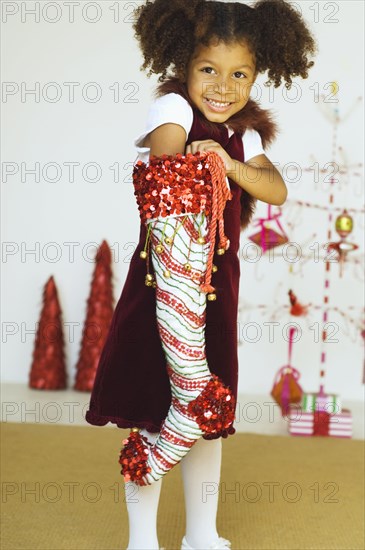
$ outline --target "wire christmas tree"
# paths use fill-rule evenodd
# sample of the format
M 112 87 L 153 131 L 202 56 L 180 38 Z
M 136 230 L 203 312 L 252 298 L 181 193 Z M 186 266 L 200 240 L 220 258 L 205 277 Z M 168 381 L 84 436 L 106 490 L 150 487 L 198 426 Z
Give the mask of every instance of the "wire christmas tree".
M 323 297 L 322 304 L 307 303 L 305 310 L 322 310 L 323 329 L 321 335 L 320 366 L 320 386 L 325 376 L 326 354 L 324 344 L 326 343 L 329 318 L 334 312 L 347 322 L 347 326 L 355 327 L 357 339 L 363 340 L 365 336 L 364 323 L 364 308 L 350 305 L 346 309 L 331 305 L 330 297 L 331 281 L 330 282 L 331 264 L 334 260 L 340 264 L 339 277 L 343 278 L 345 265 L 351 265 L 360 272 L 353 271 L 357 278 L 363 277 L 364 255 L 354 252 L 359 248 L 356 243 L 347 241 L 354 225 L 353 216 L 362 216 L 365 211 L 363 207 L 335 206 L 335 183 L 343 184 L 349 188 L 351 180 L 355 178 L 360 184 L 360 189 L 363 189 L 362 163 L 349 164 L 346 159 L 344 149 L 338 145 L 338 125 L 346 120 L 355 110 L 362 98 L 358 98 L 344 116 L 340 118 L 339 109 L 326 102 L 325 96 L 321 94 L 319 104 L 322 113 L 332 125 L 332 160 L 321 169 L 316 157 L 312 156 L 312 165 L 304 168 L 303 171 L 309 173 L 315 170 L 317 174 L 326 174 L 329 179 L 328 205 L 321 205 L 306 201 L 289 199 L 275 213 L 269 204 L 267 217 L 255 219 L 253 225 L 261 226 L 261 232 L 248 237 L 262 248 L 263 254 L 268 254 L 272 258 L 282 256 L 282 246 L 288 242 L 288 235 L 293 235 L 300 214 L 315 209 L 327 213 L 327 234 L 328 242 L 323 245 L 324 252 L 318 249 L 318 259 L 323 260 L 324 266 Z M 250 315 L 251 311 L 258 309 L 271 316 L 269 320 L 274 320 L 292 310 L 290 303 L 278 303 L 279 287 L 275 292 L 275 298 L 271 304 L 243 304 L 240 299 L 239 311 Z M 304 253 L 296 264 L 290 263 L 290 277 L 303 272 L 303 267 L 314 256 Z M 302 249 L 316 237 L 316 233 L 312 233 L 302 245 Z M 334 225 L 341 239 L 336 242 L 332 232 Z M 332 95 L 336 96 L 338 89 L 337 83 L 332 82 Z M 294 287 L 294 281 L 287 285 L 290 289 Z M 261 267 L 257 261 L 254 268 L 257 270 Z M 362 383 L 365 383 L 365 365 Z M 307 324 L 311 321 L 308 315 Z M 278 286 L 283 286 L 281 281 Z M 340 176 L 339 180 L 334 176 Z M 289 228 L 286 233 L 285 227 Z

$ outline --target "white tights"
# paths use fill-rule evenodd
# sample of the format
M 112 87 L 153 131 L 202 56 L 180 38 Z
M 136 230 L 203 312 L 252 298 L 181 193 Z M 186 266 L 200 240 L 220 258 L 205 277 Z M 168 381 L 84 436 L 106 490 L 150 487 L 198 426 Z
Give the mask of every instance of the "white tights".
M 222 438 L 207 440 L 201 437 L 180 462 L 184 490 L 186 518 L 186 531 L 185 535 L 188 543 L 193 549 L 206 549 L 207 545 L 217 539 L 216 518 L 218 505 L 222 447 Z M 162 482 L 162 478 L 150 485 L 140 486 L 133 482 L 125 482 L 126 502 L 129 520 L 129 541 L 127 550 L 159 550 L 157 531 L 157 514 Z M 154 443 L 159 434 L 152 434 L 143 429 L 139 432 Z

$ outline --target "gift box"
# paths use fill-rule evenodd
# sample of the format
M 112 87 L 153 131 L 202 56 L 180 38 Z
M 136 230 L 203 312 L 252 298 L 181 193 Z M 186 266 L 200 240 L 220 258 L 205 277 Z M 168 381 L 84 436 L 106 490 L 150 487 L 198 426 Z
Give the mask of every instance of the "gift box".
M 301 405 L 303 412 L 324 411 L 330 413 L 337 413 L 341 412 L 341 401 L 339 395 L 333 394 L 325 394 L 322 384 L 318 393 L 308 393 L 304 392 L 302 398 Z
M 331 413 L 323 411 L 317 411 L 307 412 L 303 411 L 301 407 L 291 404 L 289 409 L 288 418 L 288 430 L 290 435 L 307 436 L 321 436 L 352 438 L 352 415 L 349 409 L 343 409 L 339 412 L 335 413 Z

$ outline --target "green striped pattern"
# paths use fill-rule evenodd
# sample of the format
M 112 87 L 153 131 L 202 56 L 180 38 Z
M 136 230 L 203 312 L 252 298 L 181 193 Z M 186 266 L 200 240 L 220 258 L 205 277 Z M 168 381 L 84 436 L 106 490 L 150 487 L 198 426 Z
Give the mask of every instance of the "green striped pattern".
M 163 217 L 151 220 L 151 256 L 157 285 L 156 290 L 156 317 L 162 345 L 165 354 L 172 395 L 184 408 L 201 393 L 211 377 L 205 354 L 205 336 L 206 294 L 200 290 L 199 286 L 206 270 L 210 244 L 208 240 L 208 220 L 203 213 L 187 215 L 186 220 L 182 223 L 185 216 Z M 186 455 L 197 440 L 204 434 L 191 415 L 175 408 L 172 402 L 158 437 L 150 449 L 147 464 L 151 467 L 151 471 L 145 478 L 145 482 L 150 484 L 162 477 Z M 197 243 L 196 233 L 200 227 L 200 236 L 206 237 L 206 244 Z M 157 244 L 164 245 L 164 253 L 158 254 L 155 249 Z M 182 269 L 188 261 L 193 269 L 189 272 Z M 173 238 L 173 244 L 166 244 L 163 240 L 167 237 Z M 167 268 L 170 272 L 170 277 L 165 277 L 164 272 Z M 200 280 L 192 281 L 192 275 L 199 276 Z M 195 387 L 190 387 L 188 383 L 195 383 Z M 176 300 L 175 306 L 168 302 Z

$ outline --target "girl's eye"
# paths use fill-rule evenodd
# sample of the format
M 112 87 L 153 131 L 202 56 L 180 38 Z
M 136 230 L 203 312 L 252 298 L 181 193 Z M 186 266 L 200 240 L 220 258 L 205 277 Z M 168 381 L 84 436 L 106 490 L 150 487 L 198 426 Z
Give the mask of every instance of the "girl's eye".
M 243 73 L 239 71 L 238 71 L 234 73 L 235 76 L 239 75 L 241 76 L 238 76 L 239 79 L 246 78 L 246 75 Z M 202 72 L 206 72 L 209 71 L 208 74 L 212 74 L 211 73 L 210 71 L 214 71 L 215 70 L 211 67 L 203 67 L 205 68 L 201 69 Z
M 201 70 L 204 71 L 209 70 L 213 70 L 212 67 L 205 67 Z M 210 74 L 209 72 L 208 74 Z

